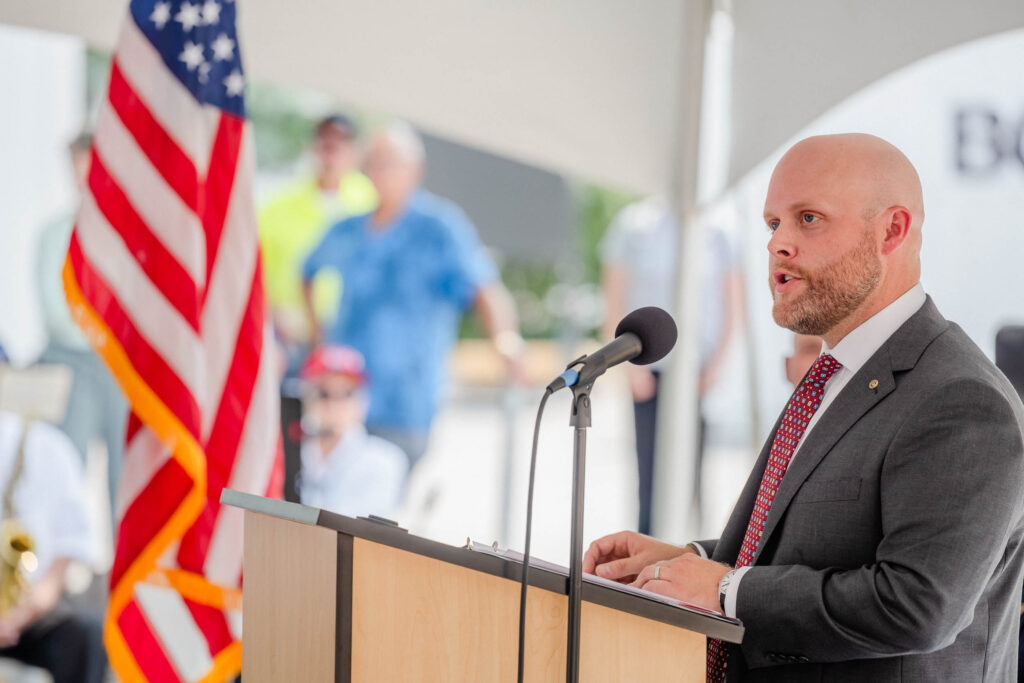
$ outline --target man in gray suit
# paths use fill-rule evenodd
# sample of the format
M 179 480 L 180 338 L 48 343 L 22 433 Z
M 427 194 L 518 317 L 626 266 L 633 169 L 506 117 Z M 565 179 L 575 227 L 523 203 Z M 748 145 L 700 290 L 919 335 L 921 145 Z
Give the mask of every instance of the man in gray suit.
M 709 641 L 708 681 L 890 681 L 939 682 L 1014 681 L 1019 593 L 1024 571 L 1024 409 L 1009 383 L 958 326 L 944 319 L 919 284 L 923 209 L 920 182 L 910 162 L 892 145 L 868 135 L 838 135 L 805 139 L 786 153 L 772 175 L 765 207 L 774 320 L 795 332 L 823 337 L 822 354 L 790 401 L 762 451 L 720 538 L 677 547 L 628 531 L 595 540 L 586 553 L 583 569 L 738 617 L 747 627 L 742 646 Z

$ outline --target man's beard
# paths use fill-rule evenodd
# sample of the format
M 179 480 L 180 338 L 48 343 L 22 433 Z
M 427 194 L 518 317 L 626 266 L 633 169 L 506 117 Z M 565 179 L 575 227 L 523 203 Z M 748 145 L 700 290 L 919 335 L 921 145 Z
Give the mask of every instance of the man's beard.
M 874 245 L 869 232 L 865 232 L 863 240 L 849 253 L 844 255 L 814 275 L 801 271 L 794 271 L 794 275 L 803 279 L 806 285 L 806 292 L 785 304 L 776 298 L 773 308 L 773 317 L 777 324 L 799 334 L 822 336 L 860 307 L 881 281 L 881 264 L 874 250 Z

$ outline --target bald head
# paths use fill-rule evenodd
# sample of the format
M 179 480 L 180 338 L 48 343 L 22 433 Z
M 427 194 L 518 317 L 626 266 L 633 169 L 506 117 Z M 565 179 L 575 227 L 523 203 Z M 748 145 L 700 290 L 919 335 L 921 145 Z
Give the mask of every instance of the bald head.
M 402 122 L 395 122 L 377 131 L 372 137 L 366 160 L 366 172 L 378 192 L 379 200 L 378 213 L 386 214 L 400 209 L 409 197 L 419 186 L 422 181 L 425 163 L 425 151 L 421 138 L 409 124 Z
M 371 144 L 371 153 L 384 154 L 400 163 L 415 166 L 422 166 L 425 162 L 425 151 L 422 139 L 413 127 L 405 122 L 400 121 L 392 123 L 376 132 L 373 136 Z
M 903 206 L 910 210 L 913 218 L 913 229 L 920 230 L 924 217 L 922 186 L 916 170 L 906 156 L 891 143 L 872 135 L 858 133 L 812 136 L 795 144 L 781 159 L 772 178 L 781 173 L 793 173 L 798 167 L 805 176 L 816 176 L 819 182 L 829 183 L 835 190 L 842 192 L 863 206 L 865 219 L 870 219 L 891 206 Z
M 886 141 L 867 134 L 845 134 L 810 137 L 795 144 L 782 158 L 772 174 L 765 206 L 765 219 L 773 234 L 770 244 L 777 318 L 793 322 L 795 331 L 821 335 L 832 345 L 826 331 L 843 320 L 857 322 L 890 303 L 918 282 L 920 275 L 921 229 L 924 217 L 921 183 L 916 170 L 903 153 Z M 804 281 L 806 287 L 782 286 L 793 278 Z

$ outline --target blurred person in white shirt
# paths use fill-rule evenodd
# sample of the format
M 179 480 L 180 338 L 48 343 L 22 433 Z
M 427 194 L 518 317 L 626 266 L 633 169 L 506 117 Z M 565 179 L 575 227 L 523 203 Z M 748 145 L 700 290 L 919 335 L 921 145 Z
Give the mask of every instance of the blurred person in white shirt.
M 680 224 L 664 198 L 650 197 L 626 206 L 614 217 L 601 243 L 602 283 L 606 305 L 604 336 L 610 339 L 619 320 L 631 311 L 644 306 L 655 306 L 674 312 Z M 699 396 L 702 400 L 715 384 L 721 372 L 742 304 L 742 275 L 735 252 L 724 229 L 713 223 L 704 227 L 700 244 L 698 318 Z M 664 359 L 648 366 L 626 365 L 627 375 L 634 405 L 639 507 L 637 530 L 645 535 L 651 533 L 651 523 L 657 417 L 662 370 L 668 361 Z M 695 460 L 696 502 L 700 507 L 705 426 L 702 414 L 699 418 L 699 442 Z
M 365 423 L 368 405 L 367 378 L 363 357 L 354 348 L 338 345 L 322 345 L 310 354 L 300 374 L 303 384 L 303 430 L 306 436 L 301 446 L 301 467 L 297 483 L 301 503 L 352 517 L 372 514 L 391 518 L 400 505 L 409 468 L 406 453 L 390 442 L 367 433 Z
M 56 683 L 101 683 L 107 670 L 101 622 L 98 616 L 71 605 L 64 597 L 65 575 L 72 561 L 94 564 L 95 545 L 87 511 L 81 458 L 70 440 L 62 431 L 44 422 L 27 420 L 15 413 L 0 409 L 0 494 L 11 503 L 12 514 L 32 539 L 35 561 L 24 569 L 26 582 L 15 604 L 0 614 L 0 657 L 13 659 L 47 670 Z M 0 348 L 0 369 L 6 365 L 6 357 Z M 5 516 L 4 506 L 0 506 L 0 516 Z

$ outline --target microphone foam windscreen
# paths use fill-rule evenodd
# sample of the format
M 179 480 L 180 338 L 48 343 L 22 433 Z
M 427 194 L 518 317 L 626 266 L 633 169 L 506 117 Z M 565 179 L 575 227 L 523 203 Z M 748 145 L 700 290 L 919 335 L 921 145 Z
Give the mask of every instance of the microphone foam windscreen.
M 678 331 L 673 319 L 665 310 L 651 306 L 637 309 L 626 315 L 620 322 L 615 331 L 616 337 L 626 333 L 633 333 L 640 339 L 642 346 L 642 352 L 630 362 L 639 365 L 646 365 L 657 361 L 666 356 L 676 343 Z

